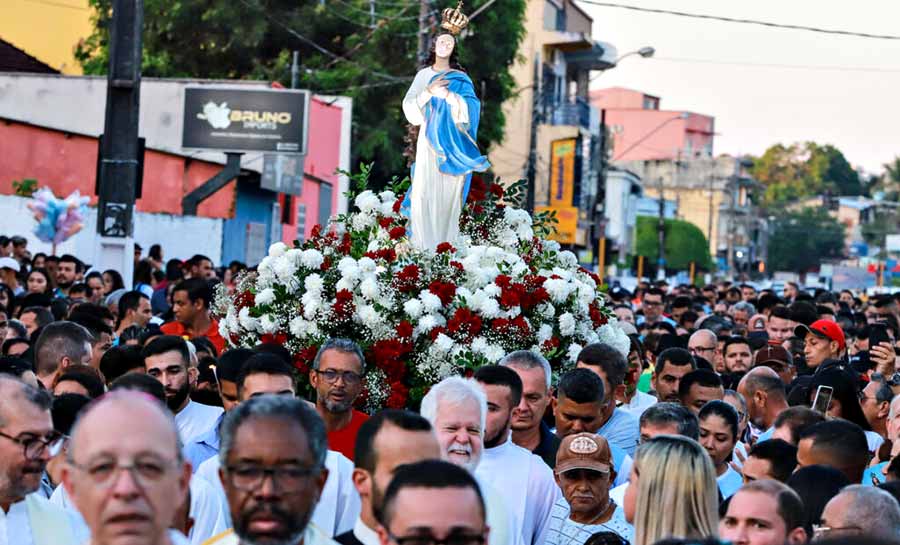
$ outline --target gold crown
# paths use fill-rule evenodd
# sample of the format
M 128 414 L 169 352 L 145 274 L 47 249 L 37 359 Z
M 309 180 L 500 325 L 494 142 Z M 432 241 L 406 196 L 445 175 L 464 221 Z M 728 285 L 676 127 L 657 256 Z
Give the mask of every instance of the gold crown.
M 456 8 L 455 9 L 449 8 L 444 9 L 442 13 L 442 20 L 441 27 L 454 35 L 458 35 L 466 28 L 469 23 L 469 19 L 461 10 L 463 4 L 462 0 L 460 0 Z

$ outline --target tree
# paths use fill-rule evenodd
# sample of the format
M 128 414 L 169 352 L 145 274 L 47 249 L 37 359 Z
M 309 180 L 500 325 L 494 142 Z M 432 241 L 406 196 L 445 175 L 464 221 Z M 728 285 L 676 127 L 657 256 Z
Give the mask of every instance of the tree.
M 374 162 L 373 181 L 381 183 L 406 170 L 407 162 L 403 155 L 407 126 L 401 110 L 402 97 L 415 74 L 419 2 L 412 0 L 375 1 L 373 18 L 368 0 L 145 0 L 143 75 L 153 77 L 174 77 L 272 80 L 287 85 L 290 81 L 291 51 L 299 51 L 302 65 L 300 86 L 320 94 L 341 94 L 354 98 L 353 141 L 353 163 Z M 478 140 L 484 151 L 503 137 L 505 119 L 500 105 L 517 92 L 510 71 L 525 31 L 523 24 L 526 0 L 505 0 L 492 3 L 470 25 L 467 36 L 460 43 L 460 61 L 467 69 L 483 104 Z M 108 61 L 108 33 L 112 0 L 89 0 L 94 12 L 94 32 L 76 48 L 76 56 L 87 74 L 105 74 Z M 432 29 L 440 22 L 440 11 L 451 2 L 435 3 Z M 470 13 L 490 0 L 473 0 L 465 4 Z
M 706 238 L 698 227 L 686 221 L 674 219 L 665 219 L 665 256 L 667 261 L 666 265 L 668 269 L 679 270 L 688 269 L 692 260 L 697 268 L 709 270 L 712 265 L 709 252 L 709 245 Z M 636 230 L 636 252 L 654 263 L 658 258 L 658 218 L 649 216 L 638 216 Z
M 821 146 L 813 142 L 797 143 L 788 146 L 777 144 L 772 146 L 760 157 L 755 159 L 752 174 L 759 181 L 765 185 L 764 204 L 771 207 L 779 207 L 802 198 L 829 193 L 836 195 L 859 195 L 863 193 L 863 189 L 858 172 L 853 169 L 840 151 L 830 144 Z
M 802 274 L 819 266 L 823 260 L 841 258 L 844 252 L 844 226 L 829 215 L 827 211 L 821 208 L 805 208 L 799 211 L 786 212 L 776 219 L 769 241 L 769 263 L 771 270 L 796 272 Z

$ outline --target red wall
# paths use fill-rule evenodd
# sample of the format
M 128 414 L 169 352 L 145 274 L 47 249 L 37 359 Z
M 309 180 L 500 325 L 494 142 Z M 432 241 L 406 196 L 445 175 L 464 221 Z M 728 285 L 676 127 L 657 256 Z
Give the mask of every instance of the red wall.
M 40 186 L 48 186 L 58 196 L 66 196 L 77 189 L 84 195 L 91 196 L 91 205 L 96 204 L 98 198 L 94 194 L 97 157 L 97 142 L 95 138 L 65 133 L 58 131 L 5 120 L 0 122 L 0 140 L 2 147 L 0 154 L 0 194 L 13 193 L 12 181 L 27 178 L 37 179 Z M 221 165 L 193 160 L 148 149 L 145 155 L 143 197 L 135 203 L 138 211 L 181 214 L 181 197 L 220 171 Z M 225 218 L 233 216 L 234 181 L 199 205 L 198 216 Z

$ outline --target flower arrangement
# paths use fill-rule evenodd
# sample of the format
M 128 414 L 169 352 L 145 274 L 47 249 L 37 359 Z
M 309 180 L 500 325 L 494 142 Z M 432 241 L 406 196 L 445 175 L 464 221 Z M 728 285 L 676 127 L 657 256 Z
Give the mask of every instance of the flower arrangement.
M 523 183 L 474 188 L 461 218 L 460 240 L 440 244 L 435 250 L 421 250 L 408 245 L 406 219 L 401 213 L 401 187 L 377 193 L 364 189 L 369 171 L 364 165 L 362 173 L 353 177 L 359 192 L 351 196 L 356 211 L 333 218 L 327 227 L 316 225 L 309 240 L 289 246 L 281 242 L 272 245 L 256 271 L 239 279 L 233 294 L 221 288 L 215 298 L 221 333 L 233 346 L 250 346 L 262 342 L 282 343 L 291 353 L 304 381 L 319 346 L 330 337 L 352 338 L 363 347 L 367 359 L 365 405 L 368 410 L 416 406 L 431 385 L 450 375 L 468 373 L 482 365 L 496 363 L 509 352 L 528 348 L 546 356 L 557 371 L 573 364 L 583 345 L 605 341 L 627 355 L 630 343 L 601 297 L 598 276 L 580 267 L 575 255 L 544 237 L 551 232 L 551 217 L 542 214 L 535 219 L 516 206 L 523 196 Z

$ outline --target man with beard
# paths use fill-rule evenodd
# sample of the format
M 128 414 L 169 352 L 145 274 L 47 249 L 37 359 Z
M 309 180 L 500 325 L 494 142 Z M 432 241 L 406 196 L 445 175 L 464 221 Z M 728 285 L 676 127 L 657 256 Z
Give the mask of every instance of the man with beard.
M 67 462 L 63 470 L 63 484 L 68 495 L 91 531 L 90 545 L 111 545 L 122 543 L 137 545 L 188 545 L 188 541 L 182 534 L 169 529 L 181 509 L 185 506 L 190 480 L 190 466 L 181 455 L 176 429 L 172 417 L 161 404 L 148 396 L 123 391 L 111 393 L 84 410 L 73 428 L 67 451 Z
M 207 545 L 335 545 L 328 534 L 310 521 L 323 490 L 329 473 L 325 466 L 327 441 L 324 425 L 314 410 L 301 400 L 283 395 L 263 395 L 244 402 L 228 413 L 222 424 L 219 474 L 227 497 L 234 528 L 207 541 Z
M 329 448 L 352 458 L 357 432 L 367 417 L 364 413 L 354 410 L 353 405 L 362 391 L 362 380 L 365 369 L 365 359 L 359 346 L 353 341 L 346 339 L 329 339 L 320 348 L 314 360 L 309 375 L 310 384 L 316 389 L 316 409 L 325 423 L 328 436 Z
M 353 464 L 345 456 L 328 449 L 324 465 L 329 474 L 312 515 L 312 521 L 330 537 L 351 530 L 360 512 L 360 500 L 353 483 Z M 293 368 L 275 354 L 257 353 L 244 362 L 235 379 L 239 403 L 230 405 L 225 415 L 249 400 L 266 395 L 277 395 L 295 399 L 296 391 Z M 200 464 L 195 474 L 204 479 L 224 497 L 225 491 L 219 476 L 221 465 L 221 456 L 213 456 Z M 222 440 L 221 427 L 217 425 L 214 431 L 219 434 L 216 442 L 217 453 L 221 454 Z M 231 527 L 230 519 L 225 525 Z
M 544 543 L 548 527 L 550 512 L 560 493 L 552 472 L 540 457 L 513 443 L 510 436 L 511 415 L 514 408 L 518 406 L 522 392 L 522 383 L 515 371 L 502 365 L 481 366 L 473 375 L 485 391 L 487 399 L 487 413 L 483 455 L 475 474 L 480 480 L 490 483 L 495 489 L 503 491 L 508 500 L 507 504 L 522 523 L 521 529 L 523 541 L 526 545 L 539 545 Z
M 198 369 L 190 364 L 190 354 L 186 342 L 181 337 L 165 335 L 152 340 L 142 351 L 146 373 L 161 382 L 165 389 L 168 407 L 175 415 L 175 419 L 179 434 L 183 443 L 191 442 L 214 426 L 224 409 L 196 403 L 190 399 L 190 393 L 197 381 Z
M 426 460 L 441 459 L 440 447 L 428 421 L 419 415 L 406 411 L 388 409 L 375 414 L 362 425 L 357 435 L 355 450 L 353 479 L 361 500 L 362 508 L 353 530 L 337 536 L 335 540 L 343 545 L 379 545 L 376 515 L 382 509 L 384 493 L 399 466 Z
M 164 334 L 182 337 L 206 337 L 215 347 L 218 353 L 222 353 L 225 349 L 225 341 L 219 332 L 218 321 L 213 318 L 210 311 L 210 306 L 213 301 L 213 292 L 207 280 L 198 278 L 193 278 L 183 281 L 175 286 L 172 296 L 175 321 L 166 323 L 161 326 L 161 330 Z
M 0 543 L 20 545 L 64 545 L 81 543 L 87 536 L 87 531 L 76 516 L 51 504 L 38 492 L 44 472 L 50 459 L 62 442 L 62 437 L 54 432 L 51 414 L 51 398 L 47 393 L 4 374 L 0 379 Z
M 69 254 L 65 254 L 59 258 L 59 262 L 56 272 L 56 286 L 55 297 L 67 297 L 69 290 L 75 283 L 80 281 L 84 271 L 84 264 L 77 258 Z

